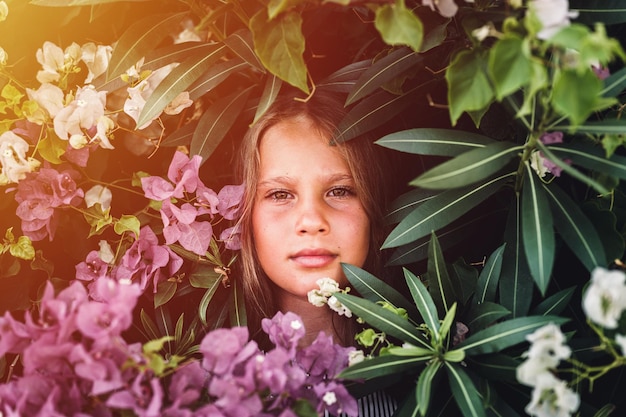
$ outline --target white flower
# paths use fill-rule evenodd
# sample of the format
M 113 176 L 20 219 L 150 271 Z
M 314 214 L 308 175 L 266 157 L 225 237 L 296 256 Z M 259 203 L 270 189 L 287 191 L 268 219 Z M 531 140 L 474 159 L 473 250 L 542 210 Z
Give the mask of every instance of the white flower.
M 329 307 L 340 315 L 344 315 L 348 318 L 352 316 L 352 312 L 339 301 L 335 296 L 331 296 L 328 300 L 327 303 Z
M 108 45 L 96 45 L 92 41 L 83 45 L 81 49 L 82 53 L 81 58 L 87 67 L 89 72 L 87 77 L 84 82 L 86 84 L 90 83 L 99 76 L 105 73 L 108 67 L 113 48 Z
M 453 17 L 456 13 L 458 11 L 458 7 L 454 0 L 423 0 L 423 6 L 429 6 L 433 11 L 436 10 L 444 17 Z
M 186 108 L 190 107 L 194 103 L 189 97 L 189 92 L 186 91 L 181 93 L 170 102 L 166 107 L 163 112 L 169 115 L 176 115 Z
M 111 143 L 109 139 L 110 134 L 115 128 L 115 122 L 110 118 L 106 116 L 101 116 L 98 120 L 96 124 L 96 133 L 92 139 L 93 140 L 100 140 L 100 147 L 107 149 L 114 149 L 114 147 Z
M 358 350 L 353 350 L 349 352 L 348 356 L 348 360 L 349 366 L 351 366 L 357 363 L 363 362 L 365 359 L 364 351 L 356 349 Z
M 337 398 L 335 393 L 331 391 L 327 391 L 322 398 L 324 402 L 327 406 L 330 406 L 337 402 Z
M 89 130 L 95 127 L 98 121 L 104 114 L 106 99 L 106 91 L 98 92 L 93 86 L 89 85 L 78 89 L 75 99 L 70 102 L 67 106 L 60 110 L 54 118 L 54 129 L 56 134 L 62 139 L 67 140 L 71 135 L 80 134 L 84 134 L 83 130 Z
M 571 357 L 571 349 L 565 344 L 565 338 L 559 327 L 553 323 L 549 323 L 536 330 L 525 337 L 531 344 L 528 351 L 523 354 L 527 358 L 516 370 L 516 376 L 519 382 L 529 386 L 534 386 L 538 383 L 538 379 L 544 373 L 556 368 L 561 360 Z
M 172 70 L 172 69 L 179 64 L 173 63 L 156 70 L 143 80 L 133 87 L 127 89 L 129 96 L 124 104 L 124 112 L 137 122 L 147 100 L 161 82 Z M 137 127 L 140 130 L 144 129 L 150 125 L 154 119 L 158 118 L 158 115 L 151 120 L 142 125 Z
M 6 51 L 1 47 L 0 48 L 0 66 L 1 64 L 3 66 L 7 64 L 8 59 L 8 55 Z
M 88 208 L 93 206 L 97 203 L 99 203 L 103 211 L 104 211 L 110 208 L 112 199 L 112 193 L 110 189 L 101 185 L 95 185 L 86 192 L 84 197 L 85 203 Z
M 568 417 L 579 408 L 580 399 L 577 393 L 568 388 L 565 382 L 558 379 L 550 373 L 544 373 L 539 376 L 536 385 L 532 393 L 531 402 L 526 406 L 525 410 L 530 416 L 545 417 Z
M 332 296 L 336 292 L 340 291 L 340 288 L 338 282 L 328 277 L 317 279 L 316 283 L 320 289 L 313 289 L 307 293 L 308 301 L 312 304 L 318 307 L 321 307 L 328 302 L 328 298 Z
M 596 267 L 592 272 L 591 282 L 583 298 L 583 309 L 588 318 L 595 323 L 609 329 L 613 329 L 617 327 L 619 318 L 626 307 L 626 275 L 621 271 L 616 270 L 610 271 L 600 267 Z
M 70 146 L 75 149 L 81 149 L 88 145 L 89 141 L 87 137 L 85 135 L 81 134 L 72 134 L 69 139 Z
M 541 178 L 545 177 L 550 171 L 547 168 L 544 163 L 545 158 L 542 156 L 540 151 L 535 151 L 531 153 L 530 161 L 530 165 Z
M 538 378 L 545 373 L 551 373 L 549 370 L 553 364 L 544 362 L 545 357 L 526 360 L 516 368 L 516 379 L 521 383 L 528 386 L 536 386 L 538 382 Z
M 192 29 L 194 28 L 186 28 L 178 34 L 175 38 L 174 40 L 174 44 L 178 44 L 186 42 L 198 42 L 202 41 L 202 38 L 198 35 L 199 34 Z
M 81 57 L 81 50 L 79 44 L 73 43 L 63 51 L 60 47 L 51 42 L 45 41 L 42 49 L 41 47 L 36 54 L 37 61 L 41 64 L 43 69 L 37 73 L 36 79 L 41 83 L 55 82 L 60 80 L 62 74 L 71 73 Z
M 301 329 L 303 327 L 303 323 L 301 321 L 297 320 L 294 320 L 290 322 L 290 327 L 295 330 Z
M 615 341 L 619 346 L 622 352 L 622 356 L 625 356 L 626 358 L 626 336 L 619 334 L 617 334 L 615 338 Z
M 112 263 L 115 257 L 115 256 L 109 243 L 105 240 L 100 240 L 99 243 L 99 248 L 98 255 L 102 261 L 103 261 L 108 264 Z
M 541 24 L 542 28 L 537 35 L 538 38 L 545 40 L 550 38 L 558 32 L 562 28 L 570 25 L 570 18 L 574 18 L 578 16 L 578 12 L 569 12 L 569 4 L 568 0 L 531 0 L 529 3 L 529 10 L 537 17 Z
M 0 185 L 11 183 L 16 183 L 25 177 L 28 172 L 32 172 L 39 166 L 39 162 L 35 159 L 26 157 L 29 147 L 28 143 L 23 139 L 11 131 L 7 131 L 0 135 Z
M 7 4 L 6 1 L 2 0 L 4 1 L 0 1 L 0 22 L 5 21 L 8 15 L 9 9 Z
M 26 90 L 29 99 L 34 101 L 47 112 L 50 118 L 54 118 L 64 106 L 64 94 L 61 88 L 55 85 L 48 83 L 43 83 L 36 91 L 28 88 Z

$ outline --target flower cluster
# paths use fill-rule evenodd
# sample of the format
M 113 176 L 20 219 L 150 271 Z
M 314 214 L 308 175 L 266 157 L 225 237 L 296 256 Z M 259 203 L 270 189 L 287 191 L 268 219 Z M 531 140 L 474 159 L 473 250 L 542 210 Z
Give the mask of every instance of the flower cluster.
M 608 329 L 614 329 L 618 327 L 618 321 L 626 308 L 626 275 L 623 271 L 615 270 L 609 270 L 599 267 L 592 271 L 590 284 L 585 293 L 582 306 L 587 318 L 596 324 Z
M 254 341 L 249 340 L 247 328 L 218 329 L 206 334 L 200 345 L 201 358 L 161 357 L 158 352 L 163 343 L 128 344 L 122 334 L 132 324 L 132 311 L 141 292 L 140 286 L 129 282 L 98 278 L 88 290 L 77 280 L 56 296 L 51 285 L 47 285 L 38 314 L 26 313 L 23 323 L 7 312 L 0 320 L 0 354 L 19 354 L 24 365 L 8 382 L 0 385 L 0 413 L 7 415 L 34 416 L 49 415 L 88 415 L 111 416 L 115 410 L 130 410 L 137 416 L 210 416 L 236 417 L 259 416 L 295 416 L 297 407 L 306 406 L 318 412 L 345 413 L 356 417 L 356 402 L 336 376 L 347 364 L 351 348 L 344 348 L 333 343 L 332 338 L 320 333 L 315 341 L 305 349 L 297 346 L 305 331 L 300 317 L 292 313 L 280 314 L 263 322 L 263 328 L 276 347 L 264 354 Z
M 317 280 L 316 283 L 320 289 L 313 289 L 307 293 L 308 302 L 318 307 L 326 305 L 332 310 L 336 312 L 341 316 L 343 315 L 349 318 L 352 316 L 352 312 L 337 299 L 333 294 L 339 292 L 348 293 L 349 287 L 342 291 L 338 284 L 335 280 L 325 277 Z
M 517 380 L 523 384 L 533 387 L 531 401 L 524 410 L 530 415 L 540 417 L 561 416 L 566 417 L 577 410 L 580 402 L 579 396 L 567 386 L 566 382 L 559 379 L 555 376 L 555 372 L 561 360 L 569 359 L 572 350 L 564 344 L 565 338 L 559 327 L 551 323 L 540 328 L 525 338 L 532 344 L 525 354 L 526 359 L 517 369 Z

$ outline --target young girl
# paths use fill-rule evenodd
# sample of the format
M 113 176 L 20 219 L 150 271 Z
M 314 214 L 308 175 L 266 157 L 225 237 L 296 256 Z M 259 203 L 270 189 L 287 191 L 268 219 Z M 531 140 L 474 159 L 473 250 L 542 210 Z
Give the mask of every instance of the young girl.
M 374 156 L 373 142 L 363 138 L 341 143 L 335 141 L 336 127 L 345 114 L 342 101 L 332 95 L 318 91 L 307 102 L 295 100 L 292 96 L 280 97 L 245 136 L 242 149 L 243 177 L 245 188 L 241 227 L 242 250 L 240 263 L 250 331 L 262 347 L 268 342 L 259 339 L 260 319 L 271 317 L 278 311 L 291 311 L 302 317 L 307 333 L 302 343 L 311 343 L 320 331 L 333 336 L 336 342 L 347 346 L 354 344 L 355 326 L 354 321 L 338 315 L 326 307 L 316 307 L 308 302 L 307 293 L 317 287 L 316 280 L 326 277 L 334 279 L 344 288 L 348 283 L 340 264 L 346 263 L 361 267 L 375 274 L 378 272 L 380 247 L 383 237 L 382 223 L 384 204 L 381 166 Z M 382 392 L 374 392 L 359 400 L 360 416 L 384 417 L 392 415 L 396 403 Z

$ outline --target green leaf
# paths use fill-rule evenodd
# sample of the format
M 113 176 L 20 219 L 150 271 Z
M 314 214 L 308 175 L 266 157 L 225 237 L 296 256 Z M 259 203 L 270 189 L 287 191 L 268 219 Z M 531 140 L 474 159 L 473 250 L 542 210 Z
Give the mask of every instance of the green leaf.
M 119 235 L 123 235 L 126 231 L 131 232 L 135 235 L 135 239 L 139 239 L 140 229 L 141 225 L 139 220 L 136 216 L 130 215 L 122 215 L 120 219 L 114 223 L 114 231 Z
M 195 288 L 204 288 L 209 289 L 214 288 L 221 282 L 223 277 L 220 273 L 216 272 L 212 265 L 198 265 L 189 276 L 189 281 L 191 285 Z
M 450 129 L 428 128 L 414 128 L 406 130 L 392 133 L 377 140 L 375 143 L 384 147 L 408 153 L 426 155 L 455 156 L 459 155 L 465 152 L 484 147 L 494 142 L 494 140 L 485 136 L 480 134 Z
M 35 257 L 35 250 L 33 246 L 32 242 L 30 238 L 26 236 L 20 236 L 17 241 L 17 242 L 9 244 L 9 251 L 11 255 L 17 258 L 25 260 L 33 260 Z
M 406 217 L 389 235 L 383 244 L 382 248 L 397 247 L 414 241 L 431 233 L 447 225 L 464 214 L 472 208 L 476 206 L 498 190 L 516 174 L 508 173 L 478 185 L 445 191 L 419 206 Z
M 614 176 L 622 179 L 626 179 L 626 158 L 618 155 L 614 155 L 609 158 L 605 158 L 604 150 L 598 146 L 594 146 L 578 143 L 571 143 L 566 146 L 546 146 L 550 151 L 565 158 L 569 158 L 573 164 L 582 166 L 588 169 Z
M 232 288 L 230 295 L 231 295 L 231 301 L 229 313 L 231 327 L 243 326 L 247 326 L 247 316 L 245 306 L 245 301 L 241 285 L 239 280 L 234 280 L 231 288 Z
M 505 97 L 511 94 L 530 83 L 533 71 L 530 51 L 529 40 L 524 38 L 512 37 L 506 37 L 497 41 L 490 50 L 489 55 L 489 70 L 493 84 L 497 100 L 501 101 Z
M 452 286 L 439 242 L 434 232 L 431 235 L 428 252 L 429 253 L 427 269 L 428 288 L 433 300 L 437 307 L 438 312 L 442 315 L 447 313 L 457 298 Z
M 149 339 L 158 339 L 160 335 L 156 325 L 152 319 L 147 314 L 144 309 L 141 309 L 140 315 L 140 319 L 143 327 Z
M 492 302 L 486 301 L 479 304 L 473 304 L 472 307 L 467 316 L 467 325 L 473 332 L 485 328 L 501 318 L 505 317 L 511 313 L 509 310 L 502 306 Z
M 61 164 L 63 161 L 60 156 L 64 155 L 67 147 L 67 141 L 62 140 L 55 134 L 53 129 L 48 129 L 48 135 L 39 141 L 37 148 L 37 150 L 41 157 L 47 161 L 53 164 Z
M 372 63 L 372 59 L 365 59 L 367 60 L 358 61 L 345 66 L 334 72 L 319 82 L 318 82 L 317 87 L 326 89 L 331 91 L 335 91 L 349 93 L 351 92 L 356 82 L 367 69 L 371 67 Z
M 436 339 L 439 339 L 439 331 L 440 325 L 436 306 L 432 298 L 427 289 L 418 277 L 406 269 L 403 269 L 406 281 L 416 306 L 425 324 L 429 328 Z
M 360 295 L 372 302 L 376 303 L 382 301 L 390 304 L 397 308 L 404 308 L 411 318 L 417 312 L 416 308 L 399 292 L 391 286 L 364 270 L 353 265 L 342 263 L 341 265 L 344 273 L 349 282 Z
M 448 103 L 452 125 L 455 125 L 463 112 L 479 111 L 487 108 L 494 98 L 494 92 L 488 79 L 484 67 L 487 60 L 483 51 L 477 49 L 475 50 L 464 50 L 458 53 L 453 59 L 446 72 L 446 78 L 448 86 Z
M 235 54 L 251 66 L 265 73 L 265 68 L 254 51 L 254 43 L 252 33 L 247 29 L 240 29 L 227 37 L 224 42 Z
M 354 85 L 346 100 L 346 105 L 349 105 L 368 95 L 392 80 L 403 75 L 408 71 L 413 69 L 417 66 L 422 64 L 424 58 L 408 48 L 399 48 L 388 55 L 372 64 L 371 67 L 364 71 Z
M 416 392 L 417 408 L 422 415 L 426 415 L 430 401 L 432 389 L 437 387 L 433 387 L 434 380 L 443 364 L 441 361 L 433 361 L 428 364 L 420 374 L 418 380 Z
M 438 192 L 434 190 L 424 190 L 416 188 L 408 192 L 403 194 L 391 203 L 388 212 L 385 217 L 386 223 L 391 224 L 399 222 L 418 206 L 423 203 L 433 198 Z
M 407 320 L 400 317 L 396 314 L 368 300 L 342 293 L 336 293 L 335 296 L 339 301 L 356 315 L 372 326 L 386 333 L 391 336 L 416 346 L 420 346 L 431 349 L 429 344 L 419 330 L 411 325 Z
M 210 303 L 214 294 L 221 282 L 221 280 L 217 280 L 212 287 L 207 288 L 198 306 L 198 315 L 203 325 L 207 325 L 207 310 Z
M 431 355 L 418 357 L 406 356 L 384 355 L 365 360 L 356 364 L 350 366 L 342 371 L 337 377 L 343 379 L 370 379 L 382 376 L 405 372 L 409 371 L 413 368 L 417 367 L 432 359 Z
M 543 187 L 549 200 L 553 215 L 554 225 L 567 245 L 589 271 L 591 271 L 597 266 L 606 266 L 607 261 L 602 242 L 596 230 L 591 222 L 584 214 L 573 200 L 555 184 L 550 184 L 549 186 L 543 185 Z
M 503 255 L 506 244 L 503 244 L 492 253 L 482 269 L 478 279 L 474 300 L 475 304 L 481 304 L 485 302 L 494 301 L 502 268 L 502 263 Z
M 525 253 L 531 273 L 541 293 L 545 294 L 550 278 L 554 262 L 555 246 L 552 216 L 545 191 L 527 161 L 525 167 L 524 186 L 522 192 L 522 239 Z
M 172 299 L 175 294 L 177 289 L 177 285 L 176 281 L 171 281 L 163 281 L 158 284 L 156 292 L 154 296 L 154 307 L 157 308 L 165 304 Z
M 383 40 L 389 45 L 409 45 L 414 51 L 419 52 L 422 44 L 424 33 L 423 25 L 419 18 L 408 8 L 405 5 L 403 1 L 399 1 L 394 4 L 386 4 L 375 9 L 375 19 L 374 23 Z
M 592 24 L 598 22 L 608 25 L 626 22 L 626 8 L 622 0 L 570 0 L 570 11 L 577 11 L 579 15 L 576 20 L 582 23 Z
M 522 146 L 516 146 L 509 142 L 495 142 L 482 148 L 475 149 L 464 153 L 431 169 L 409 183 L 416 187 L 436 189 L 445 189 L 461 187 L 475 183 L 497 172 L 505 166 L 522 148 Z
M 188 90 L 190 99 L 195 101 L 220 84 L 232 74 L 240 72 L 244 69 L 250 67 L 247 63 L 237 57 L 221 63 L 214 65 L 191 85 Z M 184 128 L 190 124 L 188 124 L 182 127 Z
M 617 97 L 626 87 L 626 68 L 621 68 L 621 69 L 613 73 L 603 81 L 604 86 L 602 92 L 602 97 Z
M 598 107 L 600 103 L 599 98 L 601 94 L 603 86 L 601 81 L 591 70 L 580 73 L 574 70 L 562 70 L 555 76 L 551 98 L 554 109 L 560 114 L 569 118 L 574 126 L 582 124 Z
M 237 119 L 246 103 L 250 92 L 253 87 L 252 85 L 246 89 L 218 99 L 206 110 L 199 120 L 198 125 L 193 135 L 190 146 L 190 155 L 198 155 L 202 157 L 202 163 L 206 162 L 226 135 Z
M 568 321 L 570 319 L 554 316 L 528 316 L 526 317 L 516 318 L 499 323 L 473 334 L 455 347 L 465 351 L 466 355 L 479 355 L 493 353 L 515 345 L 524 341 L 527 334 L 531 333 L 540 327 L 551 322 L 559 325 Z
M 286 12 L 272 20 L 268 19 L 267 11 L 263 9 L 253 16 L 250 21 L 250 29 L 252 30 L 256 54 L 267 69 L 279 78 L 306 93 L 309 93 L 307 67 L 303 57 L 305 46 L 305 39 L 302 33 L 302 18 L 299 12 Z
M 166 37 L 174 30 L 179 27 L 180 22 L 187 13 L 180 13 L 172 14 L 169 13 L 165 14 L 157 14 L 151 15 L 132 24 L 120 37 L 112 53 L 107 71 L 107 81 L 117 77 L 125 72 L 151 51 Z
M 445 363 L 452 394 L 464 417 L 486 417 L 481 398 L 474 384 L 471 379 L 459 364 L 454 364 L 447 362 Z
M 513 317 L 525 316 L 528 310 L 532 299 L 534 283 L 529 270 L 524 252 L 522 240 L 522 215 L 521 198 L 517 192 L 515 198 L 510 205 L 510 210 L 505 230 L 505 240 L 506 245 L 503 256 L 502 272 L 500 277 L 499 286 L 499 293 L 500 303 L 512 313 Z
M 558 315 L 567 308 L 576 289 L 576 285 L 575 286 L 562 290 L 543 300 L 533 309 L 532 314 L 535 315 Z
M 152 94 L 147 100 L 140 114 L 137 122 L 137 126 L 142 126 L 159 115 L 171 101 L 184 91 L 206 71 L 220 58 L 226 47 L 221 44 L 209 44 L 205 52 L 191 56 L 177 66 L 161 81 Z
M 266 83 L 257 108 L 252 124 L 256 123 L 260 117 L 264 114 L 274 101 L 281 89 L 282 81 L 278 77 L 274 76 L 267 77 Z

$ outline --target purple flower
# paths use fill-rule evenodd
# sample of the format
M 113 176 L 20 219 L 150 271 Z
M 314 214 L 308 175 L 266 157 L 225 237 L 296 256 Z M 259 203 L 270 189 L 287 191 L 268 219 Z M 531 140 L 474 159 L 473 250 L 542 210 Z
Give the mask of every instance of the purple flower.
M 183 195 L 183 191 L 191 193 L 195 192 L 197 188 L 202 182 L 199 177 L 199 169 L 202 159 L 199 155 L 194 155 L 190 160 L 184 153 L 176 151 L 174 155 L 169 167 L 167 175 L 171 182 L 176 185 L 173 196 L 180 199 Z
M 105 276 L 108 270 L 109 265 L 100 258 L 99 252 L 94 250 L 88 253 L 85 261 L 76 265 L 76 279 L 89 282 Z
M 294 350 L 299 342 L 305 334 L 305 330 L 301 318 L 292 312 L 283 313 L 279 312 L 271 319 L 266 318 L 262 320 L 262 328 L 269 336 L 271 342 L 278 346 L 288 350 L 290 352 Z
M 542 143 L 547 145 L 552 144 L 563 143 L 563 132 L 559 131 L 556 131 L 552 132 L 548 132 L 541 135 L 540 139 Z
M 246 354 L 251 355 L 258 350 L 255 342 L 248 342 L 248 332 L 247 328 L 241 327 L 236 327 L 231 329 L 217 329 L 210 332 L 203 338 L 199 349 L 203 356 L 202 364 L 204 369 L 216 375 L 222 375 L 231 371 L 234 366 L 238 363 L 237 359 Z M 248 353 L 251 349 L 254 352 Z
M 223 230 L 220 235 L 220 240 L 224 242 L 226 248 L 230 250 L 241 250 L 241 241 L 240 239 L 241 229 L 238 223 L 237 225 Z
M 7 353 L 18 353 L 28 346 L 31 340 L 31 336 L 30 329 L 25 324 L 14 319 L 10 313 L 7 310 L 1 318 L 0 316 L 0 356 L 3 356 Z
M 178 242 L 186 249 L 201 256 L 205 254 L 209 247 L 213 232 L 211 223 L 207 221 L 195 221 L 198 212 L 196 208 L 188 203 L 183 204 L 180 208 L 171 203 L 168 199 L 162 203 L 161 216 L 164 225 L 163 234 L 166 240 L 166 244 L 170 244 Z
M 219 202 L 217 208 L 220 215 L 228 220 L 234 220 L 239 214 L 241 201 L 242 201 L 244 189 L 244 184 L 239 185 L 226 185 L 219 191 L 218 196 Z
M 134 379 L 131 386 L 127 389 L 113 393 L 106 403 L 109 407 L 133 410 L 138 417 L 156 417 L 160 416 L 160 410 L 162 406 L 163 394 L 159 379 L 147 373 L 140 373 Z
M 311 344 L 297 352 L 296 359 L 307 372 L 314 381 L 320 381 L 329 377 L 334 377 L 342 370 L 348 366 L 348 360 L 349 352 L 355 349 L 352 347 L 344 348 L 333 343 L 332 337 L 320 332 Z
M 151 200 L 162 201 L 166 200 L 172 197 L 174 191 L 174 187 L 171 183 L 164 179 L 160 177 L 154 176 L 150 176 L 141 178 L 141 182 L 145 197 L 151 199 Z
M 331 415 L 338 415 L 341 413 L 345 413 L 352 416 L 358 416 L 358 405 L 355 399 L 350 395 L 345 386 L 334 381 L 327 382 L 329 383 L 324 382 L 316 385 L 313 388 L 317 396 L 321 400 L 317 408 L 318 413 L 323 414 L 324 410 L 328 410 Z

